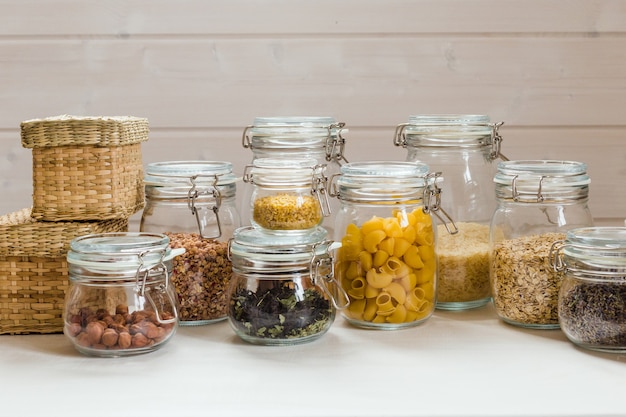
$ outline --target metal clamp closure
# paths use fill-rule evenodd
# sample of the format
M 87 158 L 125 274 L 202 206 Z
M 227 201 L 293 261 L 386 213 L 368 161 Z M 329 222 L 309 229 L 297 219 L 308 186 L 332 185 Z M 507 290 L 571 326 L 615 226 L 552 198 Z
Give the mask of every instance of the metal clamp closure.
M 310 275 L 312 283 L 321 287 L 323 291 L 330 299 L 336 309 L 346 309 L 350 303 L 348 295 L 335 278 L 334 275 L 334 260 L 329 251 L 334 244 L 330 241 L 324 241 L 314 245 L 312 249 L 312 255 L 310 265 Z M 321 254 L 317 254 L 319 246 L 325 246 L 326 250 Z
M 312 186 L 311 193 L 315 195 L 320 205 L 321 210 L 324 217 L 328 217 L 331 213 L 331 208 L 328 194 L 327 189 L 328 178 L 324 175 L 324 171 L 327 165 L 317 165 L 313 168 L 312 179 L 311 177 Z
M 174 317 L 170 319 L 163 319 L 159 313 L 160 309 L 156 304 L 149 292 L 146 292 L 146 287 L 148 280 L 151 271 L 156 271 L 162 273 L 165 279 L 165 283 L 158 285 L 156 289 L 162 294 L 167 292 L 167 289 L 169 285 L 169 273 L 164 261 L 166 254 L 166 249 L 145 250 L 138 254 L 139 264 L 135 276 L 135 292 L 140 296 L 146 298 L 153 308 L 156 318 L 160 323 L 165 324 L 173 323 L 178 320 L 175 307 L 174 310 Z M 156 264 L 148 268 L 144 268 L 145 263 L 144 259 L 146 255 L 155 252 L 160 252 L 160 258 Z
M 193 186 L 189 189 L 187 199 L 188 207 L 193 215 L 195 215 L 199 233 L 203 239 L 212 239 L 221 237 L 222 233 L 222 228 L 219 216 L 219 211 L 221 204 L 221 193 L 217 187 L 218 179 L 218 175 L 210 175 L 207 177 L 213 177 L 214 181 L 210 188 L 205 190 L 198 190 L 197 188 L 196 179 L 203 175 L 195 175 L 189 178 L 192 185 Z M 211 208 L 216 217 L 217 229 L 217 235 L 213 236 L 206 236 L 204 233 L 205 225 L 201 220 L 199 212 L 201 208 L 196 205 L 197 198 L 204 195 L 211 195 L 215 201 L 215 205 Z
M 406 139 L 404 132 L 407 126 L 412 125 L 409 123 L 405 123 L 397 125 L 394 134 L 394 145 L 397 146 L 401 146 L 406 148 L 407 144 Z
M 499 133 L 499 129 L 504 123 L 504 121 L 489 125 L 492 127 L 492 137 L 491 135 L 492 143 L 492 150 L 490 154 L 490 159 L 494 160 L 498 158 L 502 159 L 504 161 L 508 161 L 509 159 L 501 153 L 501 149 L 502 137 Z
M 344 132 L 345 123 L 341 122 L 337 122 L 328 126 L 328 134 L 326 146 L 326 161 L 337 161 L 340 165 L 342 161 L 348 164 L 348 160 L 344 156 L 345 143 L 345 139 L 342 134 L 343 130 Z M 336 135 L 333 135 L 333 129 L 337 129 Z
M 544 197 L 542 193 L 543 182 L 546 176 L 541 176 L 539 181 L 537 193 L 533 194 L 534 193 L 524 193 L 519 191 L 517 187 L 517 180 L 520 175 L 515 175 L 512 180 L 511 184 L 512 188 L 511 191 L 513 200 L 516 202 L 520 201 L 521 196 L 536 196 L 536 201 L 540 203 L 544 201 Z
M 441 172 L 427 174 L 426 178 L 427 186 L 424 191 L 424 212 L 428 214 L 431 213 L 437 217 L 445 226 L 448 233 L 452 235 L 458 233 L 458 228 L 451 217 L 441 206 L 441 189 L 437 184 L 437 178 L 441 176 Z

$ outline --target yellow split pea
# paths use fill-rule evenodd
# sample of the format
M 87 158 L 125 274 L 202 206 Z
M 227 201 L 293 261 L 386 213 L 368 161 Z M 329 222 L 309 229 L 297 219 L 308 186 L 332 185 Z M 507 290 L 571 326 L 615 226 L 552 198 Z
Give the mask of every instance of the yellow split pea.
M 338 251 L 336 272 L 338 280 L 350 298 L 350 304 L 345 314 L 350 318 L 355 320 L 376 323 L 393 323 L 398 324 L 416 321 L 428 317 L 434 306 L 435 290 L 434 285 L 436 262 L 434 246 L 434 234 L 431 217 L 420 208 L 409 213 L 399 210 L 394 210 L 391 217 L 384 218 L 375 216 L 365 222 L 359 227 L 355 224 L 348 225 L 342 240 L 342 246 Z

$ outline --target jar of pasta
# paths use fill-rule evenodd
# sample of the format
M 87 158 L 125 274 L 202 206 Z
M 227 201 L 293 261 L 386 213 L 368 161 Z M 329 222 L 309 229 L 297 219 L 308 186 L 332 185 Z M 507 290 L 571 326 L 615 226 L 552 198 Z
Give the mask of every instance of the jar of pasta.
M 249 202 L 249 209 L 253 226 L 264 230 L 268 233 L 282 234 L 289 233 L 296 234 L 305 233 L 319 226 L 324 218 L 330 214 L 329 198 L 326 190 L 327 180 L 325 173 L 325 165 L 317 165 L 314 159 L 291 159 L 259 158 L 245 168 L 243 182 L 255 185 Z
M 334 277 L 333 262 L 334 242 L 327 240 L 327 231 L 321 227 L 312 228 L 307 234 L 291 235 L 266 234 L 263 230 L 248 226 L 237 229 L 230 245 L 229 253 L 233 266 L 233 274 L 229 294 L 229 321 L 236 334 L 243 340 L 254 344 L 269 345 L 288 345 L 304 343 L 317 339 L 327 332 L 335 319 L 336 308 L 342 308 L 348 300 L 339 290 Z
M 261 158 L 274 158 L 290 160 L 304 158 L 311 158 L 315 160 L 317 165 L 326 165 L 326 172 L 328 176 L 338 173 L 341 165 L 347 161 L 344 155 L 347 129 L 344 122 L 338 122 L 332 117 L 307 116 L 301 117 L 278 117 L 259 117 L 255 118 L 252 125 L 246 127 L 243 132 L 242 141 L 243 148 L 252 150 L 252 161 Z M 241 211 L 243 225 L 251 224 L 250 215 L 246 205 L 252 192 L 252 187 L 244 184 L 242 192 L 243 207 Z M 332 234 L 333 220 L 331 215 L 323 219 L 322 225 Z M 331 213 L 338 210 L 338 201 L 331 200 Z
M 570 341 L 583 348 L 608 352 L 626 352 L 626 227 L 591 227 L 574 229 L 567 232 L 565 239 L 555 244 L 551 260 L 555 270 L 564 273 L 558 299 L 558 315 L 561 328 Z
M 408 122 L 397 126 L 393 144 L 407 148 L 407 161 L 419 161 L 428 165 L 432 171 L 441 172 L 445 178 L 446 199 L 443 207 L 455 220 L 459 233 L 442 233 L 445 225 L 439 224 L 438 254 L 439 267 L 436 308 L 448 310 L 463 310 L 483 306 L 491 300 L 491 291 L 489 281 L 489 224 L 496 206 L 496 201 L 492 182 L 498 159 L 507 160 L 500 154 L 501 138 L 498 129 L 503 123 L 492 123 L 489 117 L 484 115 L 440 114 L 436 115 L 417 115 L 409 117 Z
M 236 205 L 236 176 L 232 173 L 232 163 L 220 161 L 168 161 L 147 164 L 145 176 L 145 187 L 146 203 L 142 214 L 140 231 L 164 233 L 170 238 L 172 247 L 187 249 L 184 254 L 174 259 L 172 280 L 178 299 L 178 312 L 181 325 L 203 325 L 225 320 L 227 316 L 227 291 L 232 271 L 231 264 L 227 257 L 227 243 L 241 223 Z
M 125 356 L 150 352 L 160 348 L 174 335 L 178 325 L 175 293 L 170 281 L 173 259 L 183 253 L 185 249 L 170 249 L 168 237 L 162 234 L 140 233 L 106 233 L 81 236 L 72 240 L 67 256 L 70 283 L 65 297 L 64 316 L 64 332 L 78 351 L 89 356 L 110 357 Z
M 436 237 L 437 231 L 433 224 L 431 214 L 441 216 L 444 212 L 439 212 L 440 190 L 437 184 L 438 174 L 429 174 L 427 165 L 414 162 L 369 161 L 342 165 L 341 174 L 331 180 L 331 194 L 341 201 L 340 211 L 336 215 L 335 240 L 343 244 L 337 253 L 335 272 L 342 289 L 348 294 L 350 303 L 343 313 L 348 322 L 359 327 L 379 329 L 395 329 L 417 325 L 430 317 L 435 307 L 437 278 Z
M 564 239 L 569 230 L 592 225 L 592 217 L 587 204 L 590 180 L 585 163 L 570 161 L 545 160 L 500 161 L 494 180 L 498 206 L 492 217 L 490 239 L 490 273 L 494 307 L 499 317 L 507 323 L 524 327 L 542 329 L 559 328 L 558 313 L 558 295 L 563 275 L 553 270 L 549 260 L 551 248 L 554 243 Z

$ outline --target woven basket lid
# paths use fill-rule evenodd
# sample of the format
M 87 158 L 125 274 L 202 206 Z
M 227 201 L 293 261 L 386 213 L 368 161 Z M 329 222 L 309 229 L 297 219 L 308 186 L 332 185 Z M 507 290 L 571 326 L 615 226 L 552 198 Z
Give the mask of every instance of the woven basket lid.
M 82 116 L 61 115 L 40 119 L 34 119 L 21 122 L 21 136 L 22 146 L 26 148 L 40 148 L 62 146 L 83 146 L 87 145 L 105 147 L 127 145 L 147 141 L 149 130 L 147 119 L 130 116 L 100 116 L 96 117 Z
M 88 234 L 121 231 L 128 230 L 128 219 L 116 219 L 90 222 L 84 221 L 38 221 L 31 217 L 31 208 L 25 208 L 18 211 L 0 216 L 0 256 L 31 256 L 52 257 L 65 256 L 69 248 L 70 242 L 73 238 Z

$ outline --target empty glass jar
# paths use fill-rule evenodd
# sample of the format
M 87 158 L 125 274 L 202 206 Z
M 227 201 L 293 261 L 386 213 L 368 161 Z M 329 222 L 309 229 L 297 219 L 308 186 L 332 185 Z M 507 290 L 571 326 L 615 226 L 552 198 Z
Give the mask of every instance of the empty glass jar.
M 443 208 L 455 221 L 458 233 L 443 233 L 446 225 L 440 224 L 437 252 L 439 259 L 439 268 L 436 308 L 450 310 L 461 310 L 479 307 L 488 303 L 492 297 L 489 281 L 489 224 L 496 206 L 493 184 L 497 159 L 506 159 L 500 152 L 502 138 L 497 130 L 502 123 L 492 123 L 486 115 L 437 114 L 411 116 L 407 122 L 397 126 L 393 144 L 407 148 L 407 161 L 417 161 L 427 164 L 432 172 L 441 172 L 445 180 L 444 184 L 446 196 Z
M 494 178 L 498 207 L 492 218 L 490 238 L 491 267 L 490 274 L 494 306 L 499 317 L 508 323 L 524 327 L 543 329 L 558 328 L 558 293 L 561 286 L 562 274 L 554 271 L 549 260 L 552 244 L 564 239 L 569 230 L 592 225 L 592 217 L 587 204 L 590 179 L 584 163 L 572 161 L 542 160 L 507 161 L 498 163 L 498 171 Z
M 266 345 L 288 345 L 308 342 L 318 338 L 327 332 L 334 321 L 337 307 L 341 308 L 347 301 L 342 298 L 334 279 L 333 262 L 334 243 L 326 240 L 327 232 L 321 227 L 313 228 L 308 234 L 292 235 L 273 235 L 252 227 L 244 227 L 237 230 L 230 246 L 230 258 L 233 264 L 233 277 L 230 288 L 229 322 L 238 336 L 250 343 Z
M 71 241 L 67 257 L 70 283 L 65 299 L 64 318 L 64 332 L 79 352 L 91 356 L 114 357 L 150 352 L 163 346 L 174 335 L 178 325 L 175 293 L 169 279 L 172 268 L 172 259 L 182 254 L 185 249 L 170 249 L 168 237 L 162 234 L 140 233 L 107 233 L 82 236 Z
M 236 176 L 232 173 L 232 163 L 220 161 L 166 161 L 147 164 L 145 179 L 146 203 L 142 214 L 140 231 L 164 233 L 169 237 L 173 248 L 185 248 L 186 252 L 173 260 L 173 272 L 172 281 L 178 297 L 179 320 L 181 325 L 203 325 L 225 320 L 227 316 L 227 295 L 232 269 L 227 253 L 227 244 L 235 229 L 240 226 L 240 219 L 236 204 Z
M 608 352 L 626 352 L 626 227 L 590 227 L 574 229 L 567 232 L 565 239 L 554 245 L 554 252 L 551 259 L 556 270 L 564 274 L 558 298 L 558 313 L 560 326 L 570 341 L 583 348 Z
M 437 176 L 429 174 L 427 165 L 414 162 L 370 161 L 342 165 L 341 174 L 331 180 L 332 194 L 341 201 L 340 211 L 336 214 L 335 240 L 343 244 L 337 253 L 336 270 L 337 280 L 349 297 L 350 305 L 342 312 L 349 323 L 359 327 L 378 329 L 396 329 L 417 325 L 430 317 L 435 307 L 437 278 L 436 231 L 430 214 L 439 214 L 440 190 L 437 184 Z

